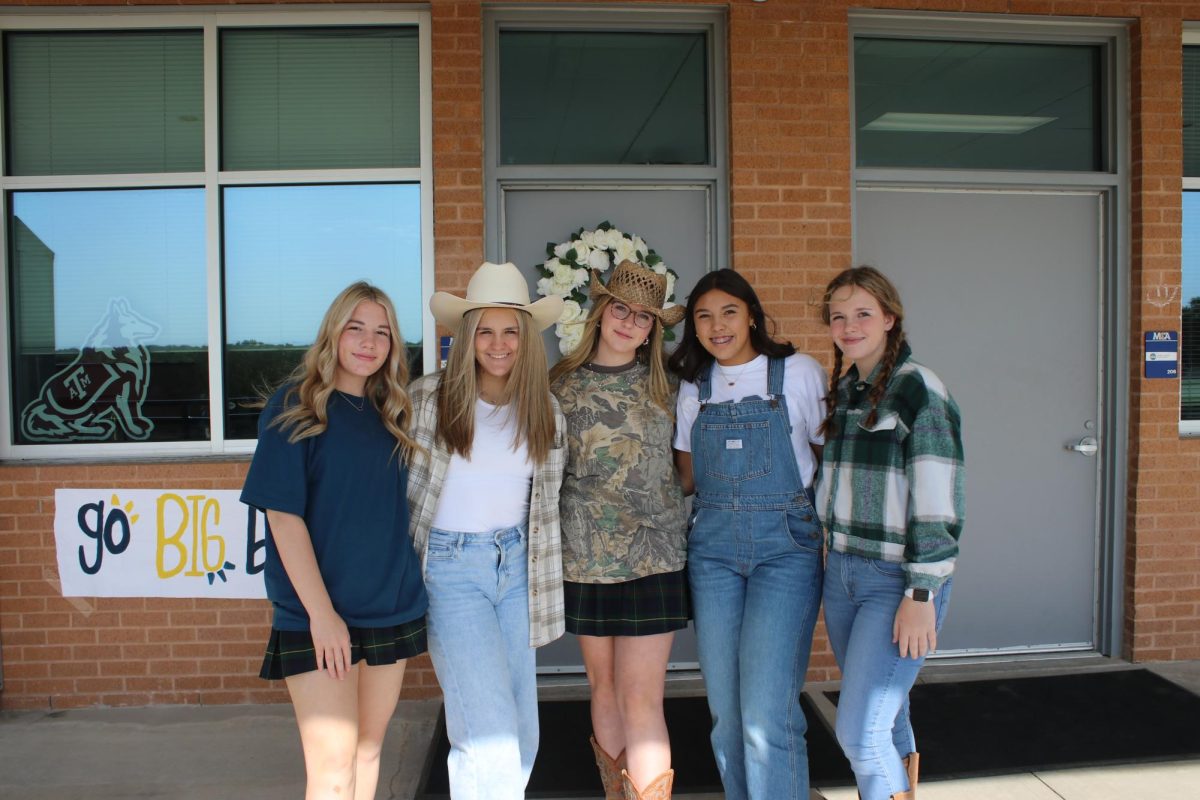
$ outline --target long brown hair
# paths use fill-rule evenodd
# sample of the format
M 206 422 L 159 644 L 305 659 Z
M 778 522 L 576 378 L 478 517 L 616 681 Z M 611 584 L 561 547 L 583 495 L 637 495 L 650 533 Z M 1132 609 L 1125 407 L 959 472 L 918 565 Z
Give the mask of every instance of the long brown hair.
M 649 393 L 652 400 L 673 418 L 674 408 L 671 385 L 666 370 L 666 356 L 663 346 L 663 325 L 656 315 L 651 315 L 654 319 L 648 336 L 649 342 L 637 348 L 636 359 L 649 365 Z M 579 344 L 550 370 L 549 380 L 552 385 L 562 377 L 573 372 L 594 357 L 600 338 L 600 322 L 608 307 L 615 299 L 610 295 L 603 295 L 595 300 L 584 325 L 582 337 Z
M 878 377 L 869 390 L 870 410 L 864 424 L 871 426 L 878 421 L 878 405 L 884 395 L 905 338 L 903 327 L 903 307 L 898 291 L 889 279 L 876 269 L 868 265 L 845 269 L 829 282 L 824 293 L 821 312 L 823 322 L 828 326 L 830 322 L 830 303 L 834 293 L 843 288 L 862 288 L 877 300 L 884 314 L 895 318 L 892 327 L 887 333 L 886 347 L 881 359 Z M 837 435 L 833 421 L 837 400 L 837 391 L 843 368 L 843 356 L 839 347 L 834 343 L 834 366 L 831 372 L 830 387 L 826 397 L 827 414 L 819 429 L 820 433 L 827 436 Z M 863 375 L 859 378 L 865 380 L 867 376 Z
M 544 344 L 528 313 L 513 308 L 518 324 L 518 344 L 515 362 L 497 406 L 506 406 L 517 422 L 513 447 L 523 442 L 533 463 L 544 463 L 555 440 L 555 419 L 549 385 Z M 437 396 L 437 436 L 449 452 L 469 459 L 473 443 L 476 400 L 478 396 L 478 376 L 474 340 L 479 321 L 486 309 L 477 308 L 465 313 L 455 334 Z
M 396 440 L 396 448 L 407 462 L 418 447 L 408 432 L 411 415 L 411 401 L 406 389 L 409 374 L 406 349 L 393 304 L 382 290 L 362 280 L 349 286 L 337 295 L 324 315 L 315 341 L 305 354 L 301 362 L 286 380 L 289 387 L 283 397 L 284 410 L 271 421 L 283 431 L 290 431 L 288 439 L 292 443 L 324 433 L 328 426 L 328 402 L 334 390 L 338 363 L 338 345 L 341 334 L 357 306 L 363 302 L 374 302 L 384 309 L 391 332 L 391 343 L 386 363 L 366 380 L 364 395 L 379 413 L 383 424 Z

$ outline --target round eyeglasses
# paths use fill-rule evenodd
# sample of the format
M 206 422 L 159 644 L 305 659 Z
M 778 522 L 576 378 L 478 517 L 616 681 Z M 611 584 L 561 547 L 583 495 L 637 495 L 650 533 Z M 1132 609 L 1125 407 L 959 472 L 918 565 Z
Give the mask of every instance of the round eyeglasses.
M 650 328 L 654 320 L 654 316 L 648 312 L 642 311 L 634 313 L 630 307 L 620 302 L 610 302 L 609 309 L 613 317 L 618 320 L 624 320 L 628 318 L 632 312 L 634 315 L 634 322 L 637 327 L 645 329 Z

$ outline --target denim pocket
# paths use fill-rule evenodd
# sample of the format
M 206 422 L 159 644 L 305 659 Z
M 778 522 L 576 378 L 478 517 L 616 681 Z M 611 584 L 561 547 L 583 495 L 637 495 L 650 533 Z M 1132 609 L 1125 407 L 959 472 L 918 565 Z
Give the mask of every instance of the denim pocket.
M 458 549 L 454 538 L 440 534 L 435 531 L 431 531 L 426 548 L 426 561 L 446 561 L 456 559 Z
M 798 547 L 805 550 L 820 551 L 822 544 L 822 534 L 821 527 L 815 513 L 811 507 L 790 509 L 785 512 L 785 523 L 792 542 Z
M 768 421 L 715 423 L 701 420 L 699 427 L 699 445 L 706 475 L 720 480 L 737 482 L 763 477 L 771 472 L 772 460 L 770 426 Z M 697 443 L 693 442 L 694 449 Z
M 886 561 L 879 559 L 867 559 L 873 570 L 884 577 L 899 579 L 904 579 L 905 573 L 902 564 Z

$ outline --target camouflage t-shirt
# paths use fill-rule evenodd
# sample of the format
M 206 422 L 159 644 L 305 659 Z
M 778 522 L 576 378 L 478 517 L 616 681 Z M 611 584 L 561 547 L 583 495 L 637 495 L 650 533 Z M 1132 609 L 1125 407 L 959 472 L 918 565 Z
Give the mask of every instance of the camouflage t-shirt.
M 673 419 L 649 397 L 649 366 L 637 362 L 623 367 L 584 366 L 558 380 L 552 387 L 567 420 L 568 459 L 560 497 L 564 580 L 582 583 L 617 583 L 684 568 L 686 557 L 686 524 L 683 493 L 672 460 Z

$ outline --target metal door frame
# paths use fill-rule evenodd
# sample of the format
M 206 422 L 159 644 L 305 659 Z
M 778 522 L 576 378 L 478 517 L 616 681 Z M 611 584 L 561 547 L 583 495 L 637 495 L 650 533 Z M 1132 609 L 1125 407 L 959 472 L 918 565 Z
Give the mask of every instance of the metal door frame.
M 852 212 L 857 212 L 857 189 L 866 188 L 1061 191 L 1093 190 L 1103 194 L 1104 208 L 1099 300 L 1098 431 L 1105 445 L 1100 455 L 1097 500 L 1096 628 L 1094 634 L 1096 652 L 1109 657 L 1121 653 L 1124 609 L 1128 442 L 1129 355 L 1126 335 L 1130 322 L 1131 277 L 1129 183 L 1129 58 L 1127 21 L 981 14 L 953 14 L 853 11 L 849 15 L 851 98 L 854 85 L 853 43 L 855 35 L 1036 43 L 1097 44 L 1103 51 L 1102 90 L 1103 172 L 1079 172 L 866 168 L 853 167 Z M 856 154 L 853 99 L 851 103 L 851 155 Z M 857 256 L 857 213 L 852 213 L 852 232 Z

